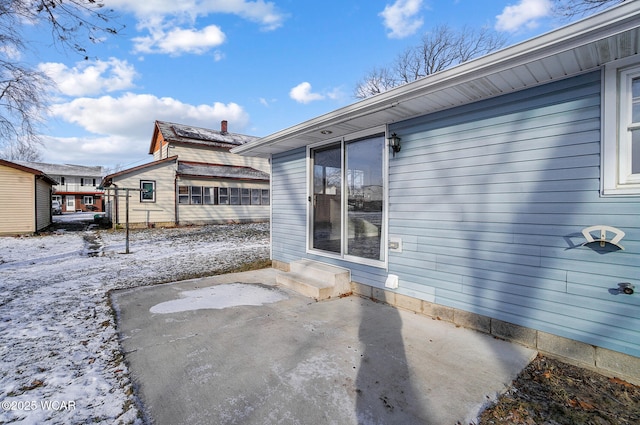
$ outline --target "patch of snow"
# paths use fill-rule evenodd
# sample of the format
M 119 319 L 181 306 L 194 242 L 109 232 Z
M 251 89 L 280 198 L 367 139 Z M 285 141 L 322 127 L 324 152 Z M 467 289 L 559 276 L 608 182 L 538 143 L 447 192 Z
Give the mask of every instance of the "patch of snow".
M 131 230 L 130 235 L 130 254 L 125 254 L 125 234 L 121 231 L 90 230 L 83 232 L 57 232 L 39 236 L 0 238 L 0 423 L 44 424 L 142 424 L 141 416 L 119 345 L 114 316 L 108 294 L 109 290 L 176 281 L 196 276 L 211 275 L 239 264 L 269 258 L 268 224 L 244 224 L 166 229 Z
M 180 299 L 173 300 L 160 303 L 151 307 L 150 312 L 156 314 L 163 314 L 197 310 L 204 309 L 223 309 L 238 306 L 259 306 L 270 303 L 274 303 L 288 298 L 284 293 L 276 289 L 272 289 L 250 284 L 234 283 L 180 292 Z
M 65 213 L 58 215 L 54 215 L 51 220 L 55 223 L 60 223 L 79 222 L 84 221 L 93 220 L 95 215 L 99 215 L 103 216 L 106 214 L 103 212 L 74 212 L 70 213 Z

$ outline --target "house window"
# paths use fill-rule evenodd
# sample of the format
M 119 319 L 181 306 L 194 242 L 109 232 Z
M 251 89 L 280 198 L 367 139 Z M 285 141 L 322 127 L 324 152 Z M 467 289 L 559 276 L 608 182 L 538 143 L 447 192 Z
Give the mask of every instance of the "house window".
M 202 204 L 202 187 L 196 186 L 191 186 L 190 188 L 191 194 L 190 192 L 191 198 L 191 204 Z
M 251 204 L 258 205 L 262 204 L 261 203 L 261 189 L 251 189 Z
M 229 203 L 229 188 L 224 188 L 220 187 L 218 191 L 219 196 L 218 197 L 218 203 L 221 205 L 228 205 Z
M 181 204 L 189 204 L 189 187 L 187 186 L 179 186 L 178 189 L 178 203 Z
M 215 204 L 216 196 L 215 194 L 216 188 L 212 187 L 204 187 L 203 190 L 203 203 L 206 204 Z
M 81 186 L 96 186 L 96 179 L 94 178 L 81 178 Z
M 310 184 L 309 249 L 315 253 L 337 256 L 351 261 L 378 266 L 384 265 L 386 253 L 385 244 L 384 190 L 386 177 L 384 172 L 385 150 L 386 145 L 384 134 L 351 140 L 346 140 L 327 146 L 310 149 Z
M 269 189 L 262 189 L 261 192 L 261 204 L 264 205 L 270 205 L 270 194 Z
M 240 192 L 239 188 L 229 188 L 230 194 L 229 196 L 231 205 L 240 205 Z
M 62 196 L 60 195 L 52 195 L 52 201 L 55 201 L 59 202 L 62 206 Z
M 65 183 L 65 177 L 63 176 L 61 176 L 59 180 L 60 184 L 60 185 L 64 185 Z
M 145 180 L 140 180 L 140 187 L 141 190 L 140 195 L 140 202 L 155 202 L 155 181 Z
M 606 65 L 603 92 L 603 120 L 602 191 L 604 195 L 640 195 L 640 65 L 636 58 L 628 58 Z
M 92 196 L 83 196 L 83 204 L 86 205 L 93 205 L 94 203 L 94 197 Z
M 250 205 L 251 203 L 251 189 L 246 188 L 242 188 L 241 191 L 241 204 L 244 205 Z

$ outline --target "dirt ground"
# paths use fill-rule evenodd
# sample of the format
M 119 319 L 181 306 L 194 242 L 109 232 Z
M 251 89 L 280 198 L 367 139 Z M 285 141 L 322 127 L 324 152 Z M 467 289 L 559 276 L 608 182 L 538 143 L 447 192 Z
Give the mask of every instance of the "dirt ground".
M 483 412 L 478 425 L 502 424 L 517 425 L 574 425 L 578 424 L 593 425 L 640 425 L 640 388 L 617 378 L 611 378 L 543 356 L 538 356 L 514 381 L 511 388 L 492 405 Z

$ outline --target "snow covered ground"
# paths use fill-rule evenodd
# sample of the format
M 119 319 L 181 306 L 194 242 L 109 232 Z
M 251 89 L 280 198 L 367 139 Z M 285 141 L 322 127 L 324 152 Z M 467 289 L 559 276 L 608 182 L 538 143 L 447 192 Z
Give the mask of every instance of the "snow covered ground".
M 245 224 L 163 229 L 132 230 L 130 236 L 130 254 L 125 254 L 125 232 L 95 229 L 75 232 L 61 230 L 40 236 L 0 238 L 0 423 L 51 424 L 119 423 L 123 424 L 142 423 L 130 380 L 119 347 L 115 323 L 108 296 L 108 290 L 167 282 L 211 274 L 232 268 L 241 263 L 269 259 L 268 224 Z M 69 222 L 94 216 L 73 215 L 55 217 L 55 221 Z

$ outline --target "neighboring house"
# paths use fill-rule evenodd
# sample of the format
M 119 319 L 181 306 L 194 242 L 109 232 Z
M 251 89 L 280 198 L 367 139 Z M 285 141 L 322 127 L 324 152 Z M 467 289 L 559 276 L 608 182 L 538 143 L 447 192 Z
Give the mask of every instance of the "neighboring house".
M 56 179 L 57 183 L 54 187 L 53 200 L 59 201 L 62 207 L 62 212 L 97 211 L 103 211 L 104 192 L 98 188 L 103 176 L 103 168 L 99 166 L 87 166 L 67 164 L 56 164 L 16 161 L 16 163 L 41 170 Z
M 22 234 L 35 233 L 49 226 L 52 222 L 51 203 L 52 185 L 56 184 L 55 180 L 40 170 L 29 167 L 13 162 L 0 159 L 0 234 Z
M 256 139 L 254 137 L 227 132 L 227 122 L 223 120 L 220 131 L 160 121 L 156 121 L 149 151 L 155 157 L 153 162 L 108 175 L 103 179 L 103 185 L 106 189 L 108 202 L 107 212 L 113 224 L 125 224 L 127 217 L 126 204 L 126 189 L 129 189 L 129 204 L 128 219 L 130 224 L 149 226 L 165 226 L 237 222 L 268 221 L 270 211 L 269 162 L 263 159 L 239 156 L 228 152 L 232 148 Z
M 640 380 L 640 54 L 640 2 L 629 2 L 536 38 L 471 61 L 326 114 L 233 149 L 234 153 L 272 159 L 272 259 L 275 267 L 288 270 L 293 262 L 304 258 L 349 268 L 355 292 L 524 343 L 551 353 Z M 596 225 L 612 226 L 626 233 L 622 239 L 605 227 L 606 241 L 599 242 L 601 231 L 584 230 Z M 393 140 L 401 143 L 397 153 L 389 146 Z

